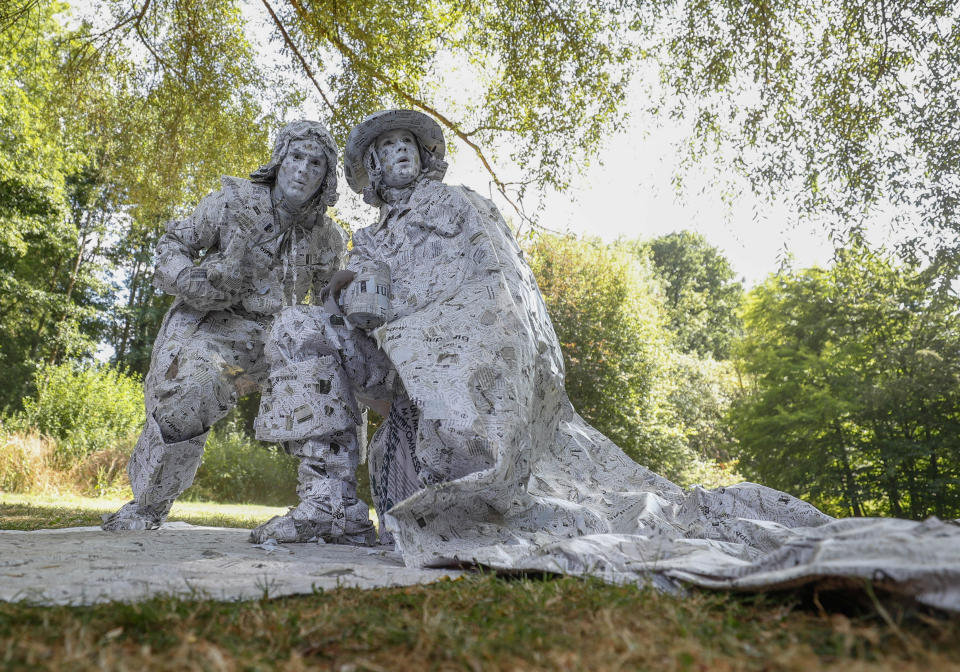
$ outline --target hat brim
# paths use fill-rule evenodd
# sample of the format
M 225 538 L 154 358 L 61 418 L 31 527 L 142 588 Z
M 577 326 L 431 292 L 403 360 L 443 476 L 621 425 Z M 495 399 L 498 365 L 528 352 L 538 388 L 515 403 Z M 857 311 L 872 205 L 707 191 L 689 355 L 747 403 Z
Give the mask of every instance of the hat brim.
M 400 109 L 392 109 L 377 112 L 368 116 L 349 132 L 344 153 L 344 173 L 347 183 L 353 191 L 360 193 L 369 183 L 369 176 L 363 161 L 367 149 L 382 133 L 396 129 L 405 129 L 414 134 L 420 142 L 422 147 L 441 160 L 445 154 L 445 144 L 441 127 L 433 118 L 416 110 Z

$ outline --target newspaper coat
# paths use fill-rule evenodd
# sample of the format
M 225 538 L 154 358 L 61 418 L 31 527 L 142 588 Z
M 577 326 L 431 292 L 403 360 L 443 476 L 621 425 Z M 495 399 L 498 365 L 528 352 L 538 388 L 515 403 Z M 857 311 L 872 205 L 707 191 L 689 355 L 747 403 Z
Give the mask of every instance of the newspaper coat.
M 794 585 L 827 576 L 861 583 L 863 579 L 941 607 L 960 610 L 960 527 L 932 519 L 924 523 L 887 519 L 835 520 L 790 495 L 754 484 L 688 492 L 637 464 L 577 414 L 566 397 L 561 350 L 534 279 L 522 252 L 493 204 L 468 189 L 422 179 L 402 208 L 382 207 L 380 223 L 356 232 L 349 267 L 356 268 L 367 259 L 385 262 L 391 267 L 393 319 L 371 332 L 401 379 L 390 414 L 369 447 L 371 482 L 381 519 L 393 531 L 408 566 L 439 566 L 467 561 L 497 568 L 597 575 L 611 581 L 650 581 L 667 589 L 684 580 L 706 586 L 748 589 Z

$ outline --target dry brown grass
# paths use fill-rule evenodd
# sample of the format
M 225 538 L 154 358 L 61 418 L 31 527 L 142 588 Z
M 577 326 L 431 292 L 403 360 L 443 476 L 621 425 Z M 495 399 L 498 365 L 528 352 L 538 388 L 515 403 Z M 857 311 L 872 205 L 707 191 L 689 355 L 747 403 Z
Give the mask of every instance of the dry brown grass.
M 236 604 L 158 599 L 134 605 L 115 604 L 84 608 L 42 608 L 0 605 L 0 662 L 5 669 L 308 670 L 653 670 L 664 671 L 863 670 L 932 671 L 960 669 L 960 622 L 891 606 L 892 626 L 870 609 L 850 606 L 821 615 L 797 599 L 781 596 L 748 597 L 699 592 L 683 597 L 577 579 L 512 580 L 476 575 L 426 586 L 376 590 L 342 589 L 310 596 L 261 600 Z
M 55 442 L 49 438 L 33 432 L 27 433 L 12 433 L 0 432 L 0 490 L 10 492 L 57 492 L 70 488 L 70 475 L 55 468 L 54 463 Z
M 63 468 L 58 462 L 56 455 L 57 444 L 55 440 L 34 432 L 10 432 L 0 431 L 0 492 L 46 495 L 74 494 L 98 496 L 107 495 L 124 497 L 127 493 L 125 469 L 130 453 L 130 446 L 122 446 L 98 451 L 86 456 L 68 468 Z

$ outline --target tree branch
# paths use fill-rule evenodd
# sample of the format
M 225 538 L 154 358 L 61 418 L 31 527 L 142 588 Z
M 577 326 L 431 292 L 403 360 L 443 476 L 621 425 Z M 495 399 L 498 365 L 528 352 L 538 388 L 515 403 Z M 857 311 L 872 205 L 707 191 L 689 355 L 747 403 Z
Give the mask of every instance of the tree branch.
M 381 83 L 396 95 L 414 107 L 431 115 L 450 130 L 463 142 L 474 151 L 496 186 L 498 191 L 520 217 L 532 226 L 536 226 L 535 222 L 523 211 L 521 206 L 509 196 L 505 184 L 499 177 L 481 148 L 454 122 L 422 100 L 403 90 L 400 86 L 383 75 L 375 68 L 368 64 L 333 32 L 321 24 L 309 20 L 308 14 L 299 0 L 288 0 L 304 24 L 313 26 L 317 31 L 357 68 L 373 79 Z
M 295 44 L 279 18 L 270 5 L 267 0 L 262 0 L 262 4 L 264 5 L 281 34 L 286 44 L 296 56 L 307 75 L 312 82 L 324 102 L 331 113 L 331 115 L 335 113 L 335 109 L 321 88 L 305 58 L 303 56 Z
M 7 9 L 0 9 L 0 33 L 11 27 L 32 10 L 35 6 L 39 5 L 39 0 L 29 0 L 21 6 Z
M 108 35 L 128 24 L 134 22 L 137 27 L 141 23 L 152 0 L 145 0 L 145 1 L 139 12 L 130 16 L 111 27 L 91 37 L 94 39 Z

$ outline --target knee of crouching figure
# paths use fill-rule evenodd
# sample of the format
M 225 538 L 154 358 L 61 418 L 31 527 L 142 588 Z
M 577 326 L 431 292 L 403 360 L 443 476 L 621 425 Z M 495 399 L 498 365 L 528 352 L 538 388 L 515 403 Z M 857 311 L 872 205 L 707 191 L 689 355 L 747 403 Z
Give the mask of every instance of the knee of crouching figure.
M 231 379 L 214 363 L 207 361 L 196 361 L 186 370 L 181 368 L 181 375 L 174 380 L 165 381 L 157 390 L 157 400 L 152 412 L 165 442 L 169 443 L 188 440 L 204 433 L 218 420 L 226 415 L 237 402 L 237 391 Z

